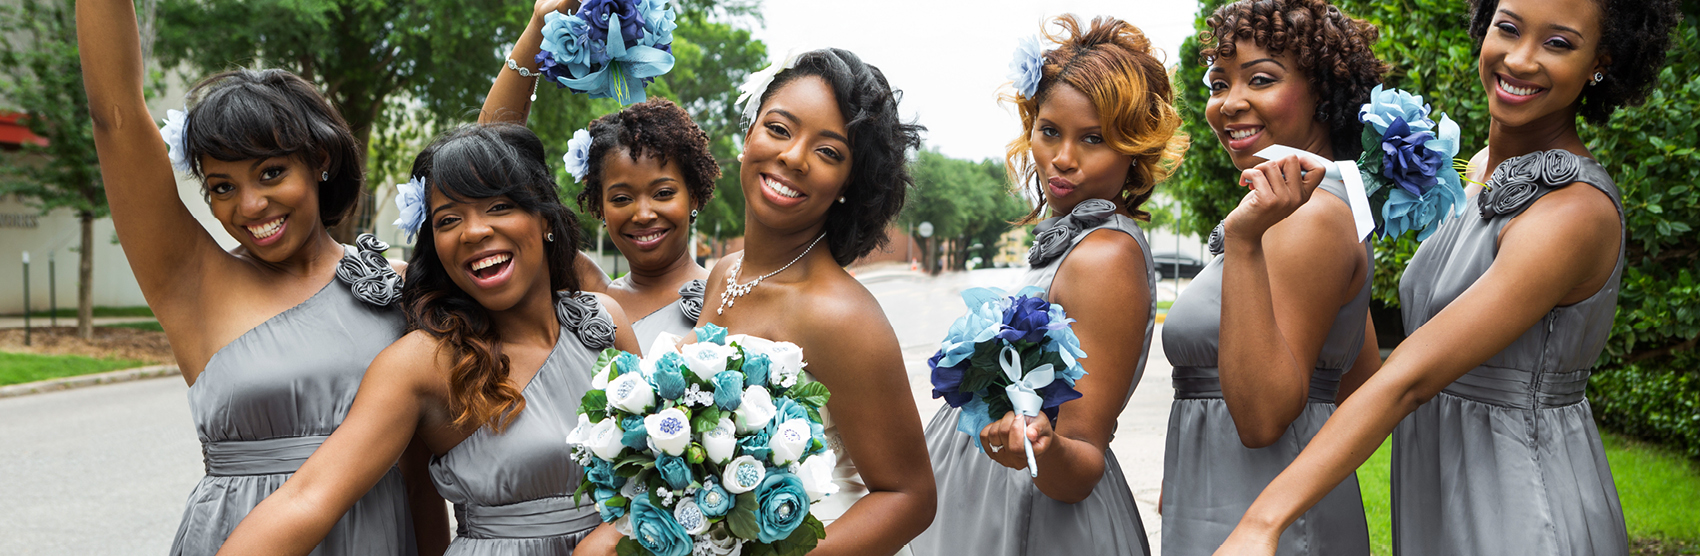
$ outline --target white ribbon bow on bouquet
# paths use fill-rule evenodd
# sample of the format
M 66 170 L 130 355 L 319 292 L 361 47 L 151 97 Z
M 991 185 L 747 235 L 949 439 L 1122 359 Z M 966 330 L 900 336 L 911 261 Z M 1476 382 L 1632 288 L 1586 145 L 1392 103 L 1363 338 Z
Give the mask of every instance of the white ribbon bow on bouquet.
M 1271 161 L 1290 156 L 1297 156 L 1311 161 L 1326 168 L 1324 183 L 1331 181 L 1343 184 L 1356 226 L 1357 239 L 1360 243 L 1375 230 L 1374 219 L 1360 171 L 1355 161 L 1330 161 L 1316 154 L 1284 145 L 1273 145 L 1257 152 L 1253 156 Z
M 1005 375 L 1013 382 L 1005 388 L 1015 414 L 1022 416 L 1022 435 L 1030 476 L 1036 479 L 1037 469 L 1031 441 L 1024 432 L 1029 418 L 1039 416 L 1042 412 L 1043 398 L 1035 391 L 1049 385 L 1055 378 L 1055 372 L 1052 364 L 1042 364 L 1023 376 L 1020 355 L 1013 347 L 1005 346 L 1000 353 L 999 360 Z

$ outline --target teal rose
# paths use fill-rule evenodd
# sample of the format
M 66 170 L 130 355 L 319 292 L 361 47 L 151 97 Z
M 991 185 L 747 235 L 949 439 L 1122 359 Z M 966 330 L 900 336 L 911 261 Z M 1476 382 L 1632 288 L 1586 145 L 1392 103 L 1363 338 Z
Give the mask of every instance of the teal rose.
M 626 478 L 616 474 L 612 462 L 599 458 L 590 458 L 590 462 L 586 470 L 587 479 L 599 487 L 610 489 L 617 489 L 625 484 Z
M 651 505 L 648 496 L 637 496 L 632 499 L 630 523 L 633 538 L 644 548 L 657 556 L 689 556 L 693 548 L 693 542 L 686 530 L 674 518 L 669 511 Z
M 734 498 L 713 479 L 709 479 L 703 487 L 696 492 L 695 500 L 702 513 L 711 517 L 719 517 L 725 515 L 734 506 Z
M 656 469 L 662 478 L 672 490 L 682 490 L 690 486 L 692 473 L 688 462 L 682 457 L 662 453 L 656 459 Z
M 635 450 L 648 450 L 648 445 L 647 441 L 649 436 L 643 418 L 638 416 L 627 416 L 620 420 L 620 427 L 623 432 L 621 443 L 626 446 Z
M 703 342 L 712 342 L 723 346 L 726 345 L 727 329 L 710 323 L 695 329 L 698 341 Z
M 666 400 L 676 401 L 686 392 L 687 382 L 677 368 L 669 369 L 659 364 L 653 376 L 653 381 L 657 395 Z
M 714 396 L 715 404 L 723 410 L 728 411 L 737 410 L 741 402 L 745 381 L 743 373 L 728 370 L 717 373 L 714 377 L 714 383 L 715 391 Z
M 662 355 L 657 361 L 655 366 L 657 371 L 670 371 L 676 374 L 683 374 L 685 367 L 685 362 L 681 355 L 675 352 L 670 351 Z
M 769 369 L 771 361 L 766 354 L 754 354 L 747 357 L 742 367 L 746 386 L 766 385 L 768 379 Z
M 595 502 L 602 521 L 610 522 L 626 514 L 627 499 L 618 495 L 617 491 L 610 489 L 598 487 L 594 493 Z
M 758 504 L 757 511 L 757 520 L 760 530 L 757 540 L 764 543 L 771 543 L 788 538 L 794 530 L 804 522 L 809 512 L 809 499 L 800 479 L 794 475 L 780 470 L 772 470 L 766 477 L 756 491 Z

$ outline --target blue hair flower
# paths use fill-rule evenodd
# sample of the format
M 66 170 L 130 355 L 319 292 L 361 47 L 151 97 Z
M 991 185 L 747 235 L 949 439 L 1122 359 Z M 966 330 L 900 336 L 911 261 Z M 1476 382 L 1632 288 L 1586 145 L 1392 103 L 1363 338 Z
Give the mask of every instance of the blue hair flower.
M 1020 40 L 1014 58 L 1009 65 L 1009 77 L 1013 82 L 1016 92 L 1023 98 L 1032 99 L 1043 76 L 1043 50 L 1038 37 L 1030 36 Z
M 589 150 L 593 139 L 586 129 L 576 130 L 568 143 L 568 148 L 563 157 L 565 168 L 573 177 L 576 182 L 583 183 L 588 170 Z
M 408 234 L 408 241 L 413 241 L 426 217 L 425 183 L 423 177 L 413 176 L 408 183 L 397 184 L 397 195 L 395 201 L 400 214 L 393 224 L 401 230 Z
M 168 149 L 168 154 L 171 165 L 174 170 L 181 173 L 186 173 L 191 171 L 186 140 L 186 129 L 188 118 L 187 110 L 178 110 L 172 109 L 167 111 L 167 118 L 165 123 L 160 129 L 161 135 Z

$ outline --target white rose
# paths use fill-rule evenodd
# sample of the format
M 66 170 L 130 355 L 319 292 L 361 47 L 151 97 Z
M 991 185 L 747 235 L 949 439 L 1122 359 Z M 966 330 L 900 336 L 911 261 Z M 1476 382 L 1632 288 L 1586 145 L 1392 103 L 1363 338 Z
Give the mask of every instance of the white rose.
M 692 556 L 730 556 L 738 554 L 745 541 L 731 534 L 728 527 L 722 522 L 718 522 L 708 530 L 708 534 L 696 538 Z
M 765 427 L 777 412 L 770 394 L 764 386 L 756 385 L 747 387 L 744 392 L 739 408 L 735 410 L 737 433 L 745 433 Z
M 647 413 L 654 404 L 654 393 L 653 389 L 644 378 L 637 373 L 624 373 L 612 380 L 606 389 L 609 404 L 615 407 L 630 413 L 641 414 Z
M 789 342 L 775 342 L 767 354 L 770 360 L 769 375 L 770 384 L 784 387 L 788 387 L 795 383 L 796 378 L 805 366 L 801 349 L 797 346 Z
M 586 436 L 586 445 L 597 457 L 607 460 L 612 460 L 616 458 L 624 447 L 622 440 L 624 432 L 613 418 L 607 418 L 595 424 Z
M 775 343 L 766 339 L 742 334 L 727 336 L 727 345 L 737 344 L 744 349 L 746 353 L 750 355 L 759 354 L 767 354 Z
M 645 416 L 644 422 L 650 441 L 655 448 L 669 455 L 680 457 L 691 442 L 691 429 L 687 416 L 677 408 L 667 408 L 655 414 Z
M 782 423 L 778 426 L 774 434 L 770 437 L 768 446 L 771 451 L 771 459 L 776 466 L 785 466 L 798 461 L 808 448 L 811 438 L 811 433 L 808 421 L 804 419 L 794 418 Z
M 593 374 L 592 382 L 591 384 L 593 389 L 605 389 L 609 381 L 609 377 L 612 373 L 615 366 L 611 359 L 609 364 L 603 367 Z
M 714 375 L 726 369 L 726 360 L 735 353 L 735 349 L 710 342 L 701 342 L 684 346 L 680 352 L 684 359 L 687 367 L 699 378 L 704 381 L 711 381 Z
M 808 458 L 799 465 L 797 474 L 811 502 L 817 502 L 825 496 L 837 493 L 840 487 L 833 479 L 833 471 L 837 462 L 837 456 L 833 451 L 827 450 Z
M 687 534 L 695 536 L 707 532 L 710 522 L 692 498 L 685 498 L 673 507 L 673 513 L 676 522 L 685 528 Z
M 765 466 L 751 456 L 745 455 L 735 459 L 724 468 L 722 479 L 722 488 L 735 495 L 751 491 L 760 485 L 765 478 Z
M 677 345 L 681 338 L 680 336 L 662 330 L 645 352 L 646 356 L 642 360 L 649 363 L 652 368 L 653 363 L 666 353 L 677 351 Z
M 578 414 L 578 425 L 567 435 L 566 442 L 569 446 L 587 446 L 592 431 L 596 425 L 590 421 L 588 415 L 582 414 Z
M 735 426 L 731 419 L 722 417 L 715 429 L 705 432 L 701 441 L 708 458 L 716 464 L 723 464 L 732 458 L 737 448 L 737 442 L 735 434 Z

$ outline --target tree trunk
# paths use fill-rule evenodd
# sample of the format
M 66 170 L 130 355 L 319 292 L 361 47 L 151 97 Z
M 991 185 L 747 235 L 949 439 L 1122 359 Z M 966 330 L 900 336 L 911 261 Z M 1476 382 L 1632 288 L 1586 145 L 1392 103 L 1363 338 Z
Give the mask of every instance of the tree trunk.
M 328 228 L 331 235 L 339 242 L 346 244 L 353 244 L 355 239 L 361 232 L 374 230 L 372 223 L 376 210 L 371 200 L 374 184 L 366 183 L 349 213 L 338 225 Z M 361 174 L 370 177 L 370 173 L 367 168 L 369 143 L 374 118 L 368 117 L 358 110 L 342 110 L 345 119 L 350 123 L 351 131 L 355 137 L 359 158 L 356 163 L 360 165 Z
M 95 218 L 93 211 L 81 211 L 79 215 L 81 236 L 79 258 L 78 281 L 78 336 L 86 340 L 92 339 L 92 293 L 93 261 L 93 235 L 92 226 Z

